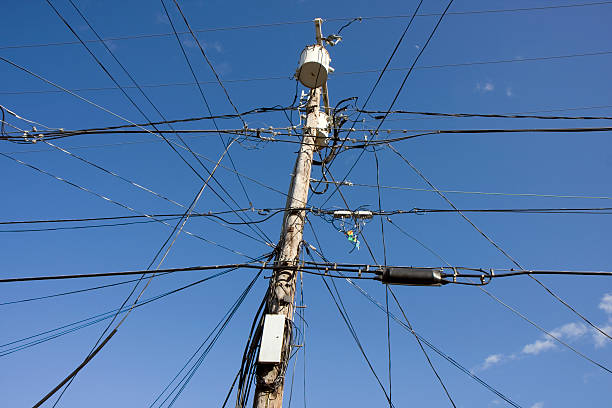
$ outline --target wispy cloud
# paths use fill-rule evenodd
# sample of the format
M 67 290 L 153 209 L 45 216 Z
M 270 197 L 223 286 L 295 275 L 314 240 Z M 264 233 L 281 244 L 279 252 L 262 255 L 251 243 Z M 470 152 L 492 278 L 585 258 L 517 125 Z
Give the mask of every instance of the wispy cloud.
M 504 357 L 503 354 L 494 354 L 487 357 L 482 365 L 482 370 L 485 370 L 496 364 L 500 363 Z
M 602 298 L 600 303 L 599 304 L 599 308 L 603 310 L 605 312 L 609 314 L 612 314 L 612 293 L 606 293 Z
M 493 91 L 495 88 L 495 86 L 492 81 L 485 81 L 483 82 L 479 81 L 476 85 L 476 90 L 479 92 L 484 93 Z
M 213 43 L 208 43 L 200 41 L 200 43 L 204 49 L 205 50 L 213 49 L 214 50 L 218 53 L 219 53 L 223 52 L 223 48 L 221 44 L 217 41 Z M 181 42 L 185 47 L 190 48 L 197 48 L 197 42 L 191 38 L 184 38 Z
M 155 17 L 155 22 L 159 24 L 170 25 L 168 18 L 165 14 L 159 13 L 157 13 Z
M 544 335 L 532 342 L 524 345 L 519 352 L 509 354 L 501 353 L 492 354 L 486 357 L 482 363 L 472 371 L 482 371 L 505 362 L 523 357 L 531 356 L 535 356 L 558 348 L 558 342 L 550 336 Z M 597 348 L 603 347 L 608 343 L 609 339 L 601 333 L 594 329 L 588 328 L 585 324 L 578 322 L 570 322 L 548 332 L 553 336 L 565 342 L 573 342 L 584 339 L 588 339 L 590 333 L 594 346 Z M 606 293 L 602 297 L 598 307 L 608 315 L 608 322 L 603 324 L 597 325 L 606 333 L 612 335 L 612 293 Z
M 532 408 L 542 408 L 544 407 L 544 403 L 542 402 L 538 402 L 534 403 L 531 407 Z
M 543 340 L 536 340 L 535 342 L 525 345 L 522 350 L 522 353 L 527 354 L 537 355 L 541 353 L 552 349 L 556 347 L 556 345 L 553 340 L 548 338 Z
M 506 87 L 506 95 L 507 97 L 511 97 L 515 94 L 514 93 L 511 87 L 507 86 L 509 87 Z
M 593 329 L 592 335 L 593 333 L 593 339 L 596 348 L 600 348 L 605 346 L 609 340 L 608 338 L 598 331 L 594 330 Z M 603 326 L 599 326 L 604 332 L 611 336 L 612 336 L 612 325 L 608 324 Z

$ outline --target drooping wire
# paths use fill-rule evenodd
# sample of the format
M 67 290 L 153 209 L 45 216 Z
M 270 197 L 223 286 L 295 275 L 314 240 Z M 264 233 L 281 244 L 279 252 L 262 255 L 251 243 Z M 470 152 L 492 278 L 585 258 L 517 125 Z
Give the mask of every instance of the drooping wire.
M 332 291 L 324 275 L 321 278 L 343 320 L 368 366 L 375 378 L 384 394 L 387 401 L 390 407 L 394 406 L 388 393 L 366 354 L 360 341 L 356 331 L 350 320 L 350 317 L 342 302 L 340 294 L 333 279 L 331 280 L 336 296 Z M 321 250 L 316 252 L 323 260 L 328 261 L 322 252 L 322 248 L 312 223 L 308 221 L 314 236 Z M 314 258 L 311 253 L 308 246 L 304 246 L 308 255 L 309 255 L 314 263 Z
M 94 345 L 92 349 L 81 365 L 78 367 L 53 389 L 42 398 L 35 406 L 36 407 L 41 405 L 58 391 L 65 385 L 66 385 L 58 397 L 53 406 L 57 405 L 80 371 L 108 342 L 112 336 L 114 336 L 130 314 L 151 282 L 155 275 L 155 271 L 149 278 L 131 306 L 120 321 L 117 324 L 106 338 L 103 338 L 119 315 L 118 311 L 113 317 Z M 152 267 L 161 254 L 162 250 L 166 247 L 166 250 L 159 262 L 156 269 L 160 268 L 180 234 L 203 193 L 217 169 L 219 164 L 233 143 L 229 143 L 219 159 L 217 164 L 206 180 L 181 218 L 177 223 L 168 237 L 159 249 L 153 258 L 147 269 L 148 270 Z M 145 278 L 146 274 L 142 274 L 139 281 L 137 281 L 132 290 L 125 299 L 119 309 L 121 310 L 125 306 L 137 289 L 141 281 Z M 168 246 L 167 244 L 174 235 L 173 239 Z
M 178 43 L 184 58 L 193 77 L 208 113 L 211 117 L 213 116 L 211 108 L 193 68 L 182 43 L 176 30 L 173 22 L 163 0 L 160 0 L 161 3 L 167 18 L 170 24 L 176 39 Z M 231 155 L 228 155 L 232 168 L 236 171 L 237 178 L 250 206 L 253 203 L 245 187 L 241 178 L 237 173 L 235 164 Z M 220 132 L 218 133 L 219 139 L 224 147 L 227 145 Z M 213 125 L 217 131 L 220 131 L 216 121 L 213 117 L 212 119 Z M 240 113 L 236 112 L 237 116 L 241 119 L 244 125 L 247 126 Z
M 364 103 L 361 108 L 361 110 L 365 109 L 373 94 L 381 80 L 388 68 L 392 60 L 403 41 L 403 40 L 411 26 L 413 21 L 417 14 L 424 0 L 420 0 L 402 34 L 396 43 L 394 48 L 391 54 L 387 60 L 377 79 L 371 89 Z M 355 125 L 359 120 L 361 113 L 358 113 L 357 117 L 354 119 L 350 129 L 353 129 Z M 328 164 L 330 168 L 334 160 L 333 156 Z M 341 150 L 344 145 L 346 138 L 340 145 L 339 149 Z M 347 139 L 351 132 L 350 130 L 346 137 Z M 334 190 L 330 196 L 334 194 Z M 337 186 L 336 190 L 340 188 Z
M 520 269 L 525 269 L 519 263 L 494 241 L 478 227 L 439 190 L 406 158 L 395 148 L 390 144 L 386 145 L 396 154 L 424 181 L 433 189 L 465 220 L 482 236 L 493 246 L 509 260 Z M 554 298 L 579 317 L 590 326 L 610 340 L 612 340 L 611 336 L 599 327 L 591 322 L 591 321 L 561 298 L 539 280 L 530 274 L 528 276 L 533 280 Z
M 367 364 L 383 392 L 390 407 L 395 407 L 388 393 L 366 354 L 348 314 L 348 311 L 345 309 L 334 281 L 333 279 L 331 282 L 335 289 L 336 295 L 332 291 L 325 277 L 321 278 L 326 287 L 343 320 Z
M 69 24 L 50 3 L 50 0 L 46 1 L 51 5 L 62 20 L 74 34 L 82 43 L 88 51 L 104 71 L 122 91 L 128 99 L 134 105 L 147 121 L 151 122 L 144 112 L 138 107 L 134 101 L 123 89 L 82 40 Z M 153 103 L 149 97 L 145 93 L 140 86 L 121 63 L 105 42 L 102 43 L 109 53 L 120 66 L 140 92 L 163 120 L 167 121 L 165 117 L 157 107 Z M 192 155 L 210 176 L 211 173 L 208 169 L 195 154 L 178 132 L 177 136 L 182 144 L 189 150 Z M 88 21 L 80 10 L 76 6 L 72 0 L 69 0 L 72 5 L 81 17 L 99 40 L 101 38 Z M 231 194 L 227 192 L 223 185 L 213 178 L 215 182 L 227 195 L 236 205 L 238 205 L 234 200 Z M 263 236 L 255 231 L 254 232 L 259 235 L 261 239 L 267 242 L 271 242 L 270 238 L 265 235 L 258 227 L 256 227 L 263 235 Z M 229 204 L 210 186 L 211 191 L 230 208 Z M 219 134 L 225 149 L 228 150 L 228 144 L 224 142 Z M 162 135 L 157 128 L 154 125 L 153 127 L 160 135 Z M 175 148 L 171 146 L 174 151 L 178 153 Z M 203 178 L 196 172 L 196 173 L 203 181 Z M 212 113 L 209 108 L 209 113 L 212 117 Z M 254 230 L 252 226 L 249 226 L 250 229 Z M 236 111 L 239 116 L 241 114 Z M 213 118 L 213 122 L 217 125 Z M 172 129 L 171 125 L 168 126 Z
M 128 210 L 129 211 L 160 223 L 172 228 L 172 225 L 163 220 L 137 210 L 127 205 L 112 199 L 87 188 L 79 185 L 71 181 L 55 175 L 45 170 L 39 168 L 7 154 L 0 152 L 0 156 L 5 157 L 15 162 L 30 168 L 36 171 L 81 190 L 98 197 L 106 201 Z M 185 233 L 193 237 L 208 243 L 219 247 L 236 254 L 242 256 L 252 259 L 251 257 L 235 250 L 191 232 L 185 230 L 184 233 Z
M 124 307 L 123 309 L 115 309 L 83 319 L 32 335 L 22 338 L 0 345 L 0 348 L 19 343 L 24 343 L 12 348 L 0 351 L 0 357 L 52 340 L 59 337 L 98 323 L 111 318 L 118 312 L 122 314 L 127 312 L 129 309 Z M 138 308 L 145 305 L 186 289 L 228 273 L 239 268 L 231 268 L 219 272 L 207 277 L 188 284 L 142 301 L 133 308 Z M 23 342 L 36 338 L 38 339 L 25 343 Z M 49 336 L 40 338 L 45 335 Z
M 389 312 L 391 318 L 403 328 L 419 338 L 419 340 L 429 348 L 442 357 L 461 371 L 511 405 L 516 408 L 521 408 L 521 406 L 499 391 L 487 383 L 444 352 L 401 320 L 391 312 Z M 384 306 L 358 285 L 350 279 L 346 278 L 347 282 L 357 290 L 380 310 L 384 313 L 386 313 Z M 401 306 L 399 306 L 401 311 Z
M 427 39 L 425 43 L 418 53 L 409 69 L 404 77 L 404 78 L 386 112 L 384 116 L 379 123 L 374 134 L 376 134 L 384 122 L 389 113 L 393 108 L 405 84 L 413 70 L 416 64 L 427 47 L 437 30 L 439 26 L 452 4 L 454 0 L 449 0 L 448 4 L 440 16 L 436 24 Z M 362 157 L 366 150 L 363 149 L 345 175 L 342 180 L 343 183 Z M 335 186 L 335 188 L 322 205 L 329 201 L 336 191 L 339 191 L 341 184 Z M 366 143 L 366 147 L 375 139 L 373 138 Z
M 197 371 L 202 364 L 204 360 L 216 343 L 238 309 L 248 294 L 263 271 L 261 268 L 254 278 L 250 281 L 248 285 L 238 298 L 227 317 L 222 322 L 215 335 L 209 343 L 205 350 L 202 352 L 197 360 L 176 385 L 164 400 L 161 402 L 160 407 L 174 394 L 174 396 L 167 406 L 169 408 L 173 406 L 180 396 Z M 196 351 L 190 360 L 195 356 L 214 332 L 214 330 L 207 338 Z M 149 406 L 152 407 L 153 403 Z
M 612 370 L 595 361 L 548 331 L 516 309 L 503 301 L 489 291 L 480 286 L 477 286 L 480 290 L 492 299 L 513 313 L 533 326 L 545 335 L 551 338 L 571 351 L 607 372 L 612 374 Z M 448 266 L 452 268 L 451 264 L 437 252 L 412 235 L 407 232 L 389 218 L 386 219 L 402 233 L 414 241 Z

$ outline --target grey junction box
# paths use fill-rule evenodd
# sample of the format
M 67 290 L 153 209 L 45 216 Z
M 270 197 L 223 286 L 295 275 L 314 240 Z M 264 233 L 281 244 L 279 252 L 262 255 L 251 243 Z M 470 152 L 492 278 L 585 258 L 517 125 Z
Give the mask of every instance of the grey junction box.
M 281 357 L 285 325 L 285 316 L 281 314 L 266 314 L 264 320 L 264 324 L 258 360 L 259 363 L 281 363 Z

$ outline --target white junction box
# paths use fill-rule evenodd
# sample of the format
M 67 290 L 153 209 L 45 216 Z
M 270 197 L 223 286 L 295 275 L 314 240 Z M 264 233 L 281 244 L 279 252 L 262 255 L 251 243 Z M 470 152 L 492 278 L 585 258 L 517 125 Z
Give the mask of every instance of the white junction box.
M 285 329 L 285 316 L 281 314 L 266 314 L 264 320 L 264 324 L 262 337 L 260 347 L 258 362 L 261 363 L 280 363 Z

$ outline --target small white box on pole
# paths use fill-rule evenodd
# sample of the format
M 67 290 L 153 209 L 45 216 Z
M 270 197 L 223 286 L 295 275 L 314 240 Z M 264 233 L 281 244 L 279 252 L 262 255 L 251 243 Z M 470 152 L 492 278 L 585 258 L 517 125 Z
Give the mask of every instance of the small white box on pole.
M 258 360 L 259 363 L 280 363 L 282 350 L 285 327 L 285 316 L 281 314 L 266 314 L 264 320 L 264 324 Z

